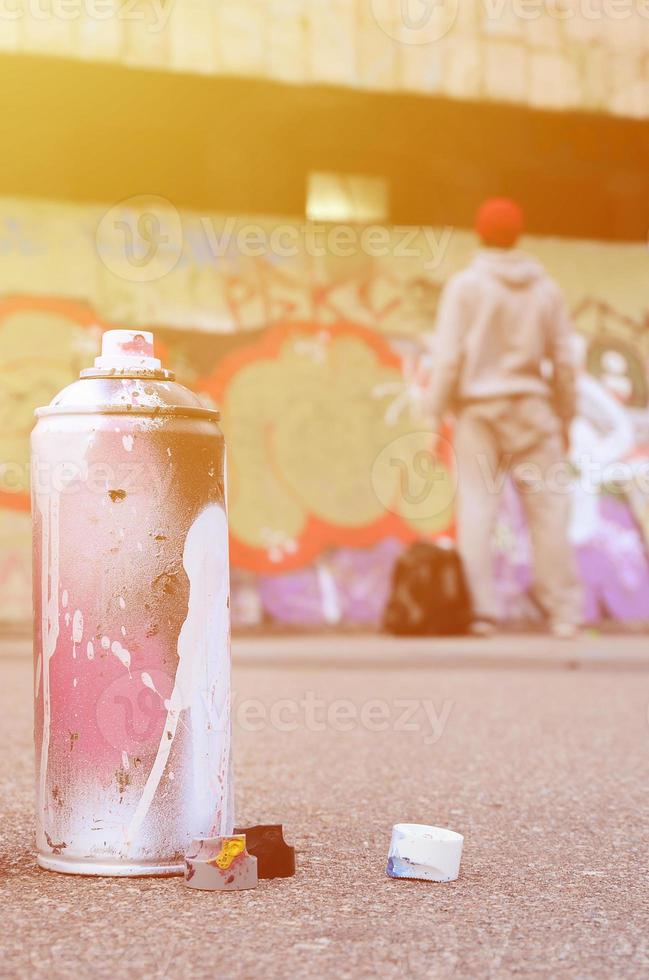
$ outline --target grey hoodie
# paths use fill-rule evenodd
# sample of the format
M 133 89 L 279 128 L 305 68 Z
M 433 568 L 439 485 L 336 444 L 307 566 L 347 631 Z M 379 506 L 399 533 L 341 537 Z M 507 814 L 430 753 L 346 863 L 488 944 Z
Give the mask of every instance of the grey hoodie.
M 449 408 L 481 400 L 524 395 L 538 395 L 552 402 L 564 424 L 568 424 L 575 413 L 575 367 L 571 341 L 572 329 L 568 313 L 559 288 L 536 260 L 517 250 L 484 249 L 477 254 L 469 267 L 450 279 L 441 299 L 436 332 L 432 340 L 435 362 L 430 395 L 432 412 L 439 417 Z

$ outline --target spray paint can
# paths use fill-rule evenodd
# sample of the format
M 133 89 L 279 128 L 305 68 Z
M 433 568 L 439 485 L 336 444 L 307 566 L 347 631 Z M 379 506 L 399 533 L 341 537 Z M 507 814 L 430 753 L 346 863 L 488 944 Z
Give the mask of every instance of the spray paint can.
M 182 874 L 184 852 L 195 837 L 231 836 L 233 825 L 231 771 L 229 582 L 224 443 L 216 411 L 208 410 L 155 359 L 151 333 L 121 330 L 104 333 L 101 357 L 46 408 L 39 409 L 32 437 L 32 490 L 34 533 L 34 572 L 36 815 L 38 862 L 44 868 L 68 873 L 117 876 Z

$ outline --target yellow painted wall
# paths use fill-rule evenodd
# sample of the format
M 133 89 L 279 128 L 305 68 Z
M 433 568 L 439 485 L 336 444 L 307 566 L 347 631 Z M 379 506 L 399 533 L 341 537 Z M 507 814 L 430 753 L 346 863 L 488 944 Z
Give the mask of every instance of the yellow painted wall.
M 443 94 L 463 99 L 493 99 L 555 109 L 579 108 L 641 118 L 649 115 L 649 3 L 645 0 L 444 0 L 440 3 L 423 0 L 6 0 L 0 20 L 0 49 L 94 59 L 180 71 L 265 77 L 295 84 L 326 83 L 363 88 Z

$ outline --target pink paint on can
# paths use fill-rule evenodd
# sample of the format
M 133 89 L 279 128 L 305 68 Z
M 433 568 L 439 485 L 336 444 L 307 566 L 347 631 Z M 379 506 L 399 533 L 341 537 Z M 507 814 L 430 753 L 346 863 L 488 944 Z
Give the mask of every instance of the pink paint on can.
M 231 835 L 234 821 L 231 778 L 229 577 L 224 442 L 216 411 L 208 410 L 153 357 L 153 337 L 144 331 L 112 331 L 105 334 L 101 358 L 40 411 L 32 437 L 32 485 L 34 536 L 34 576 L 36 815 L 38 862 L 44 868 L 69 873 L 116 876 L 182 874 L 184 852 L 194 838 Z

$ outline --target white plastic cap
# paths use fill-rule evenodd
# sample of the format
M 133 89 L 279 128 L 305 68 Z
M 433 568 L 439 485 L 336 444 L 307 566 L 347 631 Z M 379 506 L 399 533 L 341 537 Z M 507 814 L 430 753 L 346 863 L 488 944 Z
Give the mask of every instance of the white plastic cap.
M 387 874 L 394 878 L 419 879 L 440 882 L 449 882 L 458 880 L 464 840 L 463 836 L 447 829 L 415 824 L 396 824 L 393 829 L 387 868 Z
M 131 330 L 111 330 L 105 332 L 102 337 L 102 354 L 95 359 L 95 367 L 110 370 L 161 370 L 161 361 L 154 356 L 154 338 L 152 332 Z

